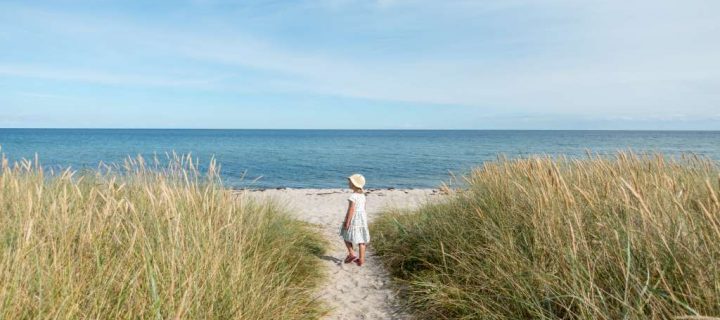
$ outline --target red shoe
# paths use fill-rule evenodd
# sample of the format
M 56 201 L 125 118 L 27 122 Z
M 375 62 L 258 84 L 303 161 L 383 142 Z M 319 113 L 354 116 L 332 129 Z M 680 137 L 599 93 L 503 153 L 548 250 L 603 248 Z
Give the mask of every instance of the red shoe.
M 356 261 L 357 257 L 356 257 L 352 255 L 348 255 L 344 261 L 344 263 L 351 263 L 355 261 Z
M 357 265 L 357 266 L 361 267 L 363 266 L 364 262 L 359 259 L 356 259 L 355 262 Z

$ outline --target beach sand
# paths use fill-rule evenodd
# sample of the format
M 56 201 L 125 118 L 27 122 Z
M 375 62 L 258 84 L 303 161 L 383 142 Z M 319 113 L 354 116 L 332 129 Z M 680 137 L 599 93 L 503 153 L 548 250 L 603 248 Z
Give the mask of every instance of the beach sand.
M 244 191 L 255 197 L 270 197 L 288 206 L 299 219 L 318 225 L 330 244 L 329 249 L 325 256 L 320 257 L 329 277 L 317 297 L 332 309 L 325 319 L 405 319 L 409 317 L 397 303 L 396 294 L 391 285 L 389 276 L 372 251 L 372 235 L 365 266 L 359 267 L 354 264 L 345 264 L 341 261 L 346 257 L 346 250 L 342 240 L 338 233 L 348 205 L 347 199 L 351 193 L 348 189 L 270 189 L 261 191 Z M 370 189 L 367 198 L 366 210 L 370 221 L 384 209 L 389 207 L 414 208 L 424 203 L 436 201 L 443 197 L 440 191 L 433 189 Z

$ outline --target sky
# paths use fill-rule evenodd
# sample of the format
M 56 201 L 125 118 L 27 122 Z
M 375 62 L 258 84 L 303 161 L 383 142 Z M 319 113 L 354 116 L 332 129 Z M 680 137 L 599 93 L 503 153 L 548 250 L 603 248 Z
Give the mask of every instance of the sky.
M 357 129 L 563 129 L 720 130 L 720 0 L 571 1 L 567 0 L 357 0 L 282 1 L 278 0 L 112 1 L 4 1 L 0 1 L 0 127 L 63 128 L 182 128 Z

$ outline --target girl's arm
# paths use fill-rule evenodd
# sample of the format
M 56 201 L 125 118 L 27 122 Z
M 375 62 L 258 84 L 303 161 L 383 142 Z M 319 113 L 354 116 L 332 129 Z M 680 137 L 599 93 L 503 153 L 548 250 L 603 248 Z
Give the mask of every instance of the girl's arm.
M 348 207 L 344 223 L 344 228 L 345 230 L 349 229 L 350 225 L 351 222 L 355 212 L 354 203 L 351 201 L 349 201 L 349 207 Z

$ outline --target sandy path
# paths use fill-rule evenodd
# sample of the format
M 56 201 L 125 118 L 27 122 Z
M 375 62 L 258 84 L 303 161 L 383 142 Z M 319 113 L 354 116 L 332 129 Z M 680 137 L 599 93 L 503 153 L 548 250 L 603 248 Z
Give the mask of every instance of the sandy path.
M 390 278 L 373 253 L 371 245 L 369 249 L 364 267 L 341 263 L 347 254 L 342 239 L 338 236 L 339 227 L 343 220 L 350 191 L 338 189 L 294 189 L 276 190 L 272 189 L 264 191 L 251 191 L 252 196 L 272 197 L 286 204 L 295 211 L 298 218 L 320 226 L 323 233 L 330 242 L 330 246 L 326 256 L 321 257 L 323 265 L 327 269 L 328 281 L 321 290 L 319 296 L 332 310 L 325 319 L 405 319 L 409 317 L 398 307 L 394 292 L 391 287 Z M 411 208 L 440 197 L 436 190 L 424 189 L 412 190 L 371 190 L 367 197 L 367 207 L 368 217 L 371 221 L 384 207 L 400 207 Z

